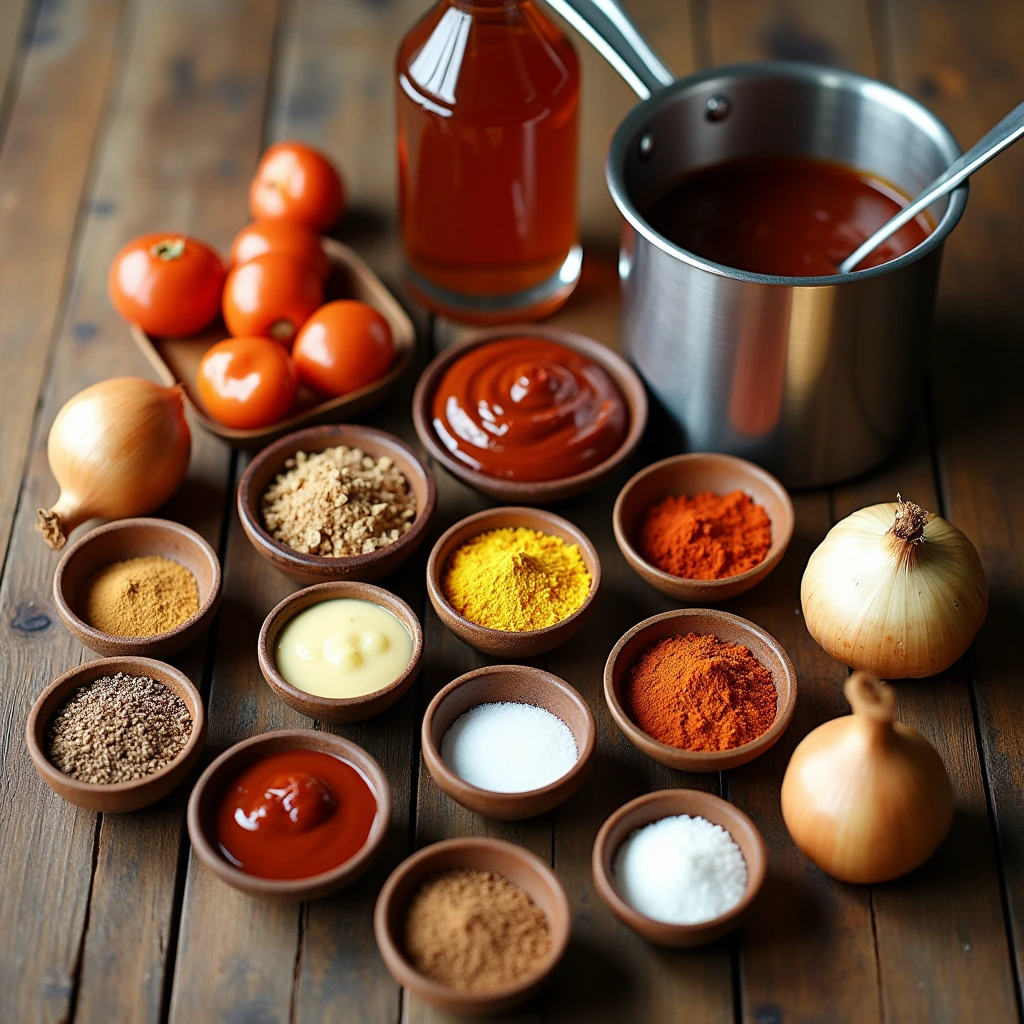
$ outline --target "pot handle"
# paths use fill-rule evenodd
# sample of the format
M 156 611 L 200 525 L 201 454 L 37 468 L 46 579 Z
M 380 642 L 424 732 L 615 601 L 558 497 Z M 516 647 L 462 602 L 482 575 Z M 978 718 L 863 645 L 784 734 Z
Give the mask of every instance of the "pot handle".
M 629 15 L 616 0 L 547 0 L 548 5 L 585 37 L 621 75 L 641 99 L 646 99 L 653 93 L 672 83 L 676 78 L 650 46 Z

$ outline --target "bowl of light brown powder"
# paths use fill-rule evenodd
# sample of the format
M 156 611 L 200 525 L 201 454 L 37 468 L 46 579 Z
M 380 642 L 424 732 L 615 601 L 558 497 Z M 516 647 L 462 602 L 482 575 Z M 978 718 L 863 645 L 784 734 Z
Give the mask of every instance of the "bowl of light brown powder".
M 392 434 L 368 427 L 343 424 L 309 428 L 286 436 L 257 454 L 242 476 L 236 501 L 244 531 L 259 553 L 288 577 L 306 584 L 337 580 L 375 582 L 397 569 L 424 539 L 435 508 L 436 490 L 432 474 L 411 448 Z

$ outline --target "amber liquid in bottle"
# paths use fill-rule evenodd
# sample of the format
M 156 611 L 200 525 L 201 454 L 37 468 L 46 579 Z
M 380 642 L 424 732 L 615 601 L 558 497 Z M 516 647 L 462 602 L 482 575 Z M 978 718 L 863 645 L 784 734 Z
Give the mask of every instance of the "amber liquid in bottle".
M 572 43 L 530 0 L 443 0 L 405 36 L 397 56 L 397 112 L 401 226 L 409 283 L 420 299 L 436 311 L 476 323 L 542 317 L 563 303 L 574 287 L 579 273 L 576 196 L 579 69 Z

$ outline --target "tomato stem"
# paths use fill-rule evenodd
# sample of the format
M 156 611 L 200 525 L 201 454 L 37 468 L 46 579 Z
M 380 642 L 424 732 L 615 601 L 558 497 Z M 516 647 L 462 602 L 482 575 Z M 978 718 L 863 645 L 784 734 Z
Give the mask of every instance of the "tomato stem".
M 185 239 L 181 237 L 164 239 L 150 247 L 150 252 L 152 256 L 164 261 L 170 261 L 180 258 L 184 253 L 186 244 Z

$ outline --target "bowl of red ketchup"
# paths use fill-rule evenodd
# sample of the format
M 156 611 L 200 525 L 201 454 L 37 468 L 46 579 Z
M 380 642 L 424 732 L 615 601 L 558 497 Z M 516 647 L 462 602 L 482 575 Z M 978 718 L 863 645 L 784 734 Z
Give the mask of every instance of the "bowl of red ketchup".
M 418 436 L 433 457 L 453 474 L 490 497 L 514 503 L 539 504 L 571 497 L 596 486 L 628 458 L 640 439 L 647 421 L 647 399 L 642 381 L 626 361 L 604 345 L 573 332 L 533 324 L 494 328 L 447 348 L 431 362 L 420 377 L 413 399 L 413 419 Z
M 335 734 L 313 730 L 284 730 L 259 735 L 231 746 L 209 765 L 194 787 L 188 804 L 187 823 L 190 839 L 200 860 L 222 880 L 249 895 L 282 900 L 308 900 L 323 897 L 353 882 L 366 871 L 378 853 L 390 825 L 392 801 L 388 780 L 377 761 L 361 747 Z

